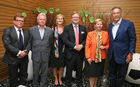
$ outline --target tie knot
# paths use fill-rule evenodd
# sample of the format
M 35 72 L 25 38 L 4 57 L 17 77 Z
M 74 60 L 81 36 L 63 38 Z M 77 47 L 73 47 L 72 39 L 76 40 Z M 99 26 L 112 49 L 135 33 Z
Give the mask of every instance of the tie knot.
M 77 27 L 77 24 L 75 24 L 75 27 Z
M 18 30 L 21 34 L 21 30 L 19 29 Z

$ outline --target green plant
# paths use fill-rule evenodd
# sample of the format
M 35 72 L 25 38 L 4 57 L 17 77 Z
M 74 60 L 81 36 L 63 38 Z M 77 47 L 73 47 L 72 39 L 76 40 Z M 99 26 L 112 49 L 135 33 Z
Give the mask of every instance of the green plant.
M 59 8 L 53 9 L 55 8 L 49 8 L 48 11 L 46 9 L 42 9 L 39 7 L 37 8 L 35 9 L 37 10 L 33 10 L 33 13 L 36 14 L 42 13 L 46 14 L 47 20 L 47 21 L 46 25 L 52 28 L 54 28 L 55 25 L 56 27 L 56 22 L 55 24 L 56 20 L 55 22 L 55 16 L 59 14 L 61 14 L 61 12 L 58 12 L 61 10 Z
M 110 20 L 109 15 L 106 14 L 102 12 L 103 13 L 100 12 L 95 15 L 96 14 L 93 15 L 92 16 L 88 10 L 79 10 L 79 14 L 81 19 L 80 18 L 82 25 L 84 25 L 87 29 L 87 31 L 92 31 L 94 28 L 94 24 L 93 24 L 95 20 L 95 19 L 99 18 L 104 20 L 103 26 L 104 24 L 103 29 L 107 30 L 108 29 L 108 25 L 109 21 Z M 93 13 L 93 12 L 92 11 L 92 13 Z
M 27 15 L 28 14 L 24 12 L 23 11 L 22 16 L 26 17 Z

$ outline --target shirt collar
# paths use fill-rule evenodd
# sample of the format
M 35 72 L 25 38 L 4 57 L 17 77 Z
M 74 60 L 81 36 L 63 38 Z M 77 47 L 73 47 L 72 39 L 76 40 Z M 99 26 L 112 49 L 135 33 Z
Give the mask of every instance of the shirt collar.
M 113 22 L 112 24 L 114 25 L 119 25 L 121 23 L 122 19 L 121 17 L 120 19 L 116 24 Z
M 14 28 L 17 30 L 15 31 L 22 30 L 22 28 L 17 28 L 14 24 Z
M 44 27 L 45 31 L 47 27 L 46 28 L 46 24 Z M 41 29 L 39 25 L 38 24 L 38 28 Z
M 75 27 L 75 24 L 72 23 L 73 27 Z M 79 24 L 77 24 L 77 26 L 78 28 Z

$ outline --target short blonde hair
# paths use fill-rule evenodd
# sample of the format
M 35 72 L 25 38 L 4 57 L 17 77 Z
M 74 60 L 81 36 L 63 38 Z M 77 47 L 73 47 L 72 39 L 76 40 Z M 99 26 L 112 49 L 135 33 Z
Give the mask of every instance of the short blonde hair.
M 57 23 L 57 18 L 62 17 L 63 19 L 63 23 L 64 21 L 64 15 L 63 14 L 59 14 L 57 15 L 56 16 L 56 25 Z
M 62 14 L 58 14 L 57 16 L 56 14 L 56 19 L 61 16 L 62 17 L 64 18 L 64 15 Z
M 99 18 L 94 21 L 94 25 L 98 23 L 96 22 L 102 22 L 103 25 L 103 20 Z

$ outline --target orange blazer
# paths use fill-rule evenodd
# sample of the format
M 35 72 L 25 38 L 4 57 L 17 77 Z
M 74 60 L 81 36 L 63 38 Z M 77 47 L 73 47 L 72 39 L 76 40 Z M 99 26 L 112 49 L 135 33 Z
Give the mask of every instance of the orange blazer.
M 85 51 L 85 55 L 87 59 L 90 58 L 92 58 L 90 59 L 94 61 L 95 59 L 95 55 L 97 42 L 96 35 L 96 30 L 93 31 L 88 33 L 86 40 Z M 109 47 L 109 37 L 108 32 L 104 31 L 100 31 L 102 32 L 102 42 L 104 47 L 105 45 L 105 49 L 101 50 L 101 58 L 104 59 L 106 58 L 106 53 Z

